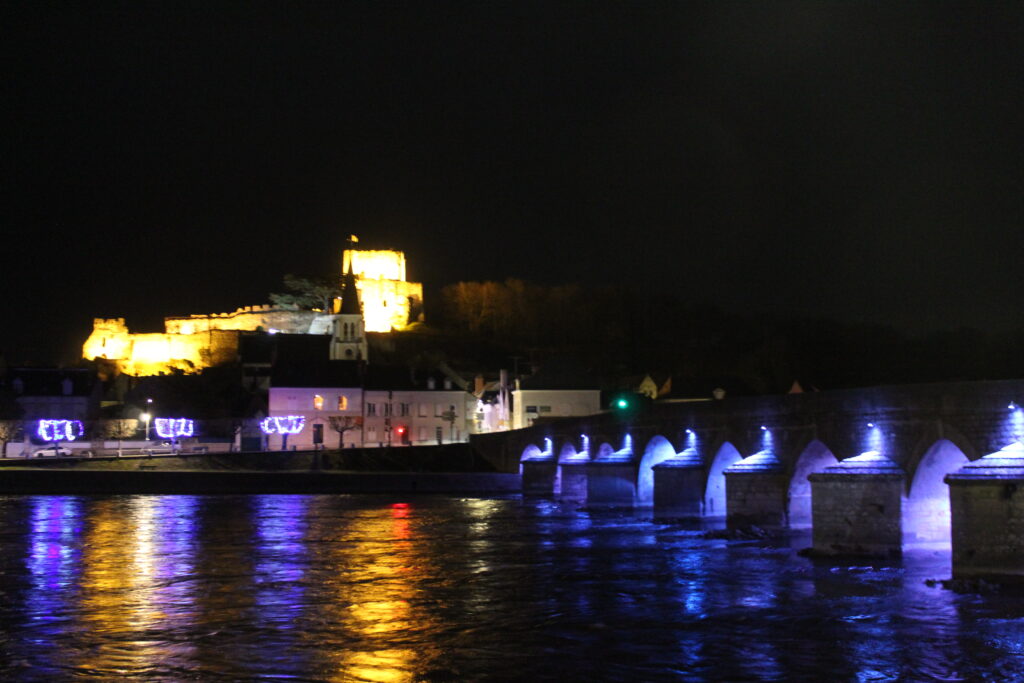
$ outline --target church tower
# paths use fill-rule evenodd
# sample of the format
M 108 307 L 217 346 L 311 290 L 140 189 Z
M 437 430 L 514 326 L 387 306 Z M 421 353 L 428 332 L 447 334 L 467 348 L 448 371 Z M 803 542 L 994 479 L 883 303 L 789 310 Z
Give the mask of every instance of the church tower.
M 334 317 L 332 325 L 332 337 L 330 349 L 330 360 L 359 360 L 366 361 L 368 357 L 368 350 L 364 327 L 364 321 L 354 273 L 350 262 L 348 271 L 343 278 L 342 298 L 340 310 Z

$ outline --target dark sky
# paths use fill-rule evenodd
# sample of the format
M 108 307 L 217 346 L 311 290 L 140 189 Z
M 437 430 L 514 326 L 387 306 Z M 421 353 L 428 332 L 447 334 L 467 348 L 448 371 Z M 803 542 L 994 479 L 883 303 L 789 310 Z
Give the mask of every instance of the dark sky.
M 350 231 L 367 246 L 403 248 L 414 278 L 435 286 L 460 280 L 517 277 L 546 282 L 582 281 L 659 288 L 738 311 L 793 312 L 886 323 L 914 332 L 964 325 L 1005 328 L 1021 325 L 1024 284 L 1024 132 L 1024 3 L 567 3 L 427 2 L 405 3 L 86 3 L 64 6 L 33 0 L 0 8 L 0 42 L 4 57 L 3 346 L 10 361 L 55 359 L 56 351 L 79 348 L 94 316 L 125 316 L 134 329 L 158 331 L 163 316 L 229 310 L 266 301 L 285 273 L 333 274 Z

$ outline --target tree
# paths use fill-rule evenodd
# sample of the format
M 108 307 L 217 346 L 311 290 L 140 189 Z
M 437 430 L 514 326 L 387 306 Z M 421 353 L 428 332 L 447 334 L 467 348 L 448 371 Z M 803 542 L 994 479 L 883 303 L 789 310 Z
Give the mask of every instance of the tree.
M 341 296 L 342 292 L 341 282 L 333 279 L 317 278 L 306 278 L 287 273 L 283 280 L 287 292 L 270 294 L 271 303 L 276 306 L 294 306 L 304 309 L 318 309 L 329 314 L 332 310 L 333 300 Z
M 8 443 L 16 438 L 21 428 L 21 422 L 16 420 L 0 420 L 0 457 L 6 458 L 6 448 Z
M 138 419 L 113 419 L 104 421 L 103 430 L 104 438 L 118 439 L 118 456 L 122 456 L 121 440 L 136 436 L 138 429 Z
M 344 433 L 362 425 L 362 416 L 329 416 L 328 421 L 331 428 L 339 434 L 339 449 L 343 448 Z
M 457 415 L 454 404 L 449 409 L 441 414 L 441 419 L 444 421 L 449 422 L 450 430 L 450 440 L 455 441 L 454 425 Z

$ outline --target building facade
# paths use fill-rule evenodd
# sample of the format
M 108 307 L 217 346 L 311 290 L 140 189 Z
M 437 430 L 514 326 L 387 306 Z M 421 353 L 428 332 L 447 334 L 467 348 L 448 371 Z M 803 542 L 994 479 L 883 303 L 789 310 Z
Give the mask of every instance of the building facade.
M 372 378 L 369 387 L 351 386 L 272 386 L 269 392 L 268 408 L 270 418 L 301 418 L 302 427 L 296 433 L 285 435 L 274 433 L 267 435 L 267 448 L 271 450 L 286 448 L 307 449 L 321 446 L 327 448 L 374 447 L 426 445 L 467 441 L 469 431 L 468 410 L 475 402 L 472 396 L 464 391 L 426 380 L 421 386 L 407 386 L 397 389 L 375 388 Z
M 594 414 L 600 412 L 600 391 L 595 389 L 539 389 L 517 388 L 512 391 L 512 429 L 519 429 L 530 427 L 538 418 L 551 417 L 576 417 Z

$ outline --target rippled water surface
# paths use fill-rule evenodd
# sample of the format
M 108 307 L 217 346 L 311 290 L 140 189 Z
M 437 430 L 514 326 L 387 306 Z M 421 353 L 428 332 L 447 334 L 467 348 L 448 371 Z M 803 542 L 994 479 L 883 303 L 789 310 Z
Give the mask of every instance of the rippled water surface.
M 925 585 L 925 579 L 949 577 L 949 553 L 915 551 L 893 566 L 842 566 L 812 562 L 794 554 L 808 539 L 795 536 L 776 543 L 706 540 L 693 528 L 656 523 L 643 513 L 587 512 L 570 505 L 521 499 L 395 498 L 367 496 L 39 496 L 0 498 L 0 680 L 296 680 L 363 681 L 586 680 L 656 681 L 661 680 L 1024 680 L 1024 598 L 1018 595 L 961 595 Z

